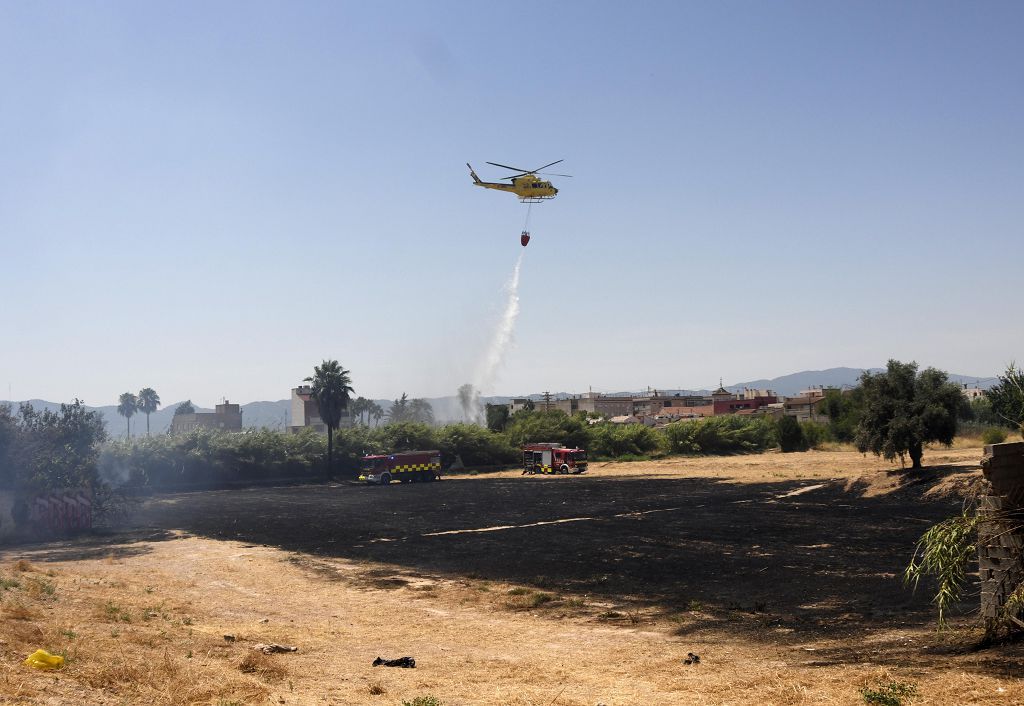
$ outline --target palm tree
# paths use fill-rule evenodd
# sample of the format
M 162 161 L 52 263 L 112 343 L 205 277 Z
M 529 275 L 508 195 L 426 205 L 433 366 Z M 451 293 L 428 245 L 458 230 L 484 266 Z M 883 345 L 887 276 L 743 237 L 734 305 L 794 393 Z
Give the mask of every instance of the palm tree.
M 126 392 L 120 395 L 117 410 L 118 414 L 126 418 L 127 426 L 127 438 L 130 438 L 130 417 L 133 416 L 138 409 L 138 399 L 132 392 Z
M 385 411 L 380 405 L 373 401 L 370 401 L 368 412 L 368 418 L 372 418 L 375 422 L 375 426 L 379 426 L 381 420 L 385 415 Z
M 146 415 L 147 427 L 147 436 L 150 436 L 150 414 L 156 411 L 161 403 L 159 396 L 152 388 L 147 387 L 139 391 L 137 406 L 138 410 Z
M 369 405 L 370 401 L 361 396 L 352 402 L 351 409 L 352 416 L 359 419 L 360 423 L 363 423 L 363 415 L 369 411 Z
M 351 385 L 350 371 L 343 369 L 336 360 L 325 360 L 322 364 L 314 367 L 314 376 L 305 378 L 305 382 L 312 383 L 311 395 L 318 405 L 320 416 L 328 430 L 328 456 L 327 477 L 330 478 L 333 467 L 333 432 L 339 428 L 342 417 L 350 402 L 350 396 L 354 391 Z

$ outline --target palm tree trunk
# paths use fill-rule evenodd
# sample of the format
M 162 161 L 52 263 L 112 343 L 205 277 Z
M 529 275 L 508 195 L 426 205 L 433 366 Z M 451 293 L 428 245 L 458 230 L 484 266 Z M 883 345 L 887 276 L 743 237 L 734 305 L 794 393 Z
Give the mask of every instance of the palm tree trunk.
M 333 454 L 333 429 L 328 425 L 328 455 L 327 478 L 328 481 L 332 478 Z
M 130 417 L 126 416 L 127 431 L 126 434 L 126 440 L 130 440 Z
M 146 428 L 147 430 L 147 437 L 150 436 L 150 414 L 148 411 L 146 414 L 147 424 Z

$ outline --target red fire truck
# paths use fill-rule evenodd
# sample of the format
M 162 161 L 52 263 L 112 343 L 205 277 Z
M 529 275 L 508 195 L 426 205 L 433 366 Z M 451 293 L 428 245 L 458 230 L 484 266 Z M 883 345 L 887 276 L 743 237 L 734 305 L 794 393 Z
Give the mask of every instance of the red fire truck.
M 362 472 L 358 480 L 372 484 L 387 485 L 396 480 L 403 482 L 425 482 L 439 479 L 441 472 L 441 452 L 437 450 L 428 450 L 424 451 L 411 451 L 382 455 L 367 455 L 362 458 Z
M 587 469 L 587 454 L 585 450 L 576 448 L 568 448 L 556 443 L 533 443 L 523 447 L 523 474 L 533 474 L 538 473 L 553 474 L 584 473 Z

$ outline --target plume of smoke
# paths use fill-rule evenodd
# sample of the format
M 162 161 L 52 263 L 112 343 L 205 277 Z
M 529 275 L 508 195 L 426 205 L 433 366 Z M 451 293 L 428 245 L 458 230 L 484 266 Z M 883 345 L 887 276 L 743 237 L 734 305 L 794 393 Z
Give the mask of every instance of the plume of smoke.
M 505 286 L 506 300 L 503 312 L 475 374 L 472 386 L 473 395 L 469 399 L 471 406 L 463 406 L 473 412 L 472 420 L 481 424 L 485 416 L 480 397 L 482 393 L 492 392 L 498 373 L 513 342 L 515 326 L 519 311 L 519 296 L 518 292 L 521 267 L 525 250 L 518 255 L 511 277 Z M 462 396 L 460 387 L 460 403 L 462 403 Z
M 480 393 L 470 382 L 459 387 L 457 395 L 459 403 L 463 413 L 464 420 L 473 423 L 480 424 L 483 420 L 483 412 L 480 400 Z
M 130 477 L 130 469 L 128 465 L 118 458 L 119 457 L 108 449 L 103 449 L 100 454 L 98 461 L 98 472 L 102 480 L 113 488 L 118 488 L 127 482 Z

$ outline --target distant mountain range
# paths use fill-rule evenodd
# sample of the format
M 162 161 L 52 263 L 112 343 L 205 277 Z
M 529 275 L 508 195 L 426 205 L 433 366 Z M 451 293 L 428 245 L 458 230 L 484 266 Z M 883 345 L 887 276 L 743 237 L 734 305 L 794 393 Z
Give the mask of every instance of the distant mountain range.
M 783 396 L 792 396 L 813 386 L 836 387 L 841 388 L 854 386 L 865 369 L 839 367 L 818 371 L 803 371 L 771 379 L 762 379 L 731 384 L 725 387 L 731 391 L 741 391 L 745 388 L 770 389 Z M 282 430 L 290 425 L 290 400 L 284 399 L 275 401 L 258 401 L 242 405 L 243 423 L 246 428 L 264 428 Z M 428 398 L 438 422 L 458 421 L 463 419 L 463 413 L 457 397 Z M 174 410 L 181 402 L 176 402 L 164 406 L 149 417 L 150 433 L 166 433 L 170 427 Z M 117 414 L 117 405 L 88 408 L 98 410 L 103 416 L 109 432 L 113 435 L 123 434 L 126 426 L 124 418 Z M 950 381 L 986 389 L 996 382 L 996 377 L 983 377 L 949 374 Z M 514 398 L 528 398 L 538 401 L 544 398 L 539 392 L 526 395 L 484 397 L 484 403 L 503 404 Z M 145 415 L 136 415 L 132 420 L 132 436 L 144 435 L 146 428 Z M 657 388 L 658 394 L 708 394 L 710 390 L 682 390 Z M 57 410 L 61 404 L 36 399 L 28 400 L 35 408 Z M 608 393 L 623 396 L 646 394 L 648 390 Z M 380 399 L 375 401 L 387 411 L 392 400 Z M 552 399 L 565 398 L 577 393 L 552 393 Z M 197 407 L 197 412 L 213 412 L 210 408 Z M 871 368 L 876 373 L 880 368 Z M 15 407 L 19 402 L 11 402 Z

